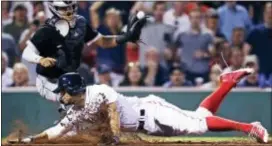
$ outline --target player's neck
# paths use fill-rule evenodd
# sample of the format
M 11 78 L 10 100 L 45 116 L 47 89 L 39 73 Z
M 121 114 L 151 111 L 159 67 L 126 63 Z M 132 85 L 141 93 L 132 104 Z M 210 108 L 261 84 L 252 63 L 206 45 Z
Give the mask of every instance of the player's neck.
M 81 94 L 83 95 L 79 98 L 81 99 L 78 99 L 75 103 L 76 106 L 80 108 L 83 108 L 85 104 L 85 94 Z

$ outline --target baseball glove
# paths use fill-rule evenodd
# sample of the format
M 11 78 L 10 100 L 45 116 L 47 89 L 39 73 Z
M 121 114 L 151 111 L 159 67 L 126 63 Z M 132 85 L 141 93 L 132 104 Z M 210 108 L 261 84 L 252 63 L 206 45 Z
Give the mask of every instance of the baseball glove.
M 116 39 L 118 44 L 121 44 L 127 42 L 131 42 L 135 43 L 139 40 L 142 28 L 143 28 L 147 21 L 147 18 L 143 12 L 139 12 L 135 15 L 130 16 L 128 23 L 126 32 L 122 35 L 121 35 Z M 139 13 L 141 13 L 142 14 L 140 18 L 139 16 Z

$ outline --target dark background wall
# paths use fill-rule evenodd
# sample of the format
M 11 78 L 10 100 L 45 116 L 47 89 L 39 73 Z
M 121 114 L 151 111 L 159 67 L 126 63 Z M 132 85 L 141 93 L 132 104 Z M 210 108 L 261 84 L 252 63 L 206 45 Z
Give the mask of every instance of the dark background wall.
M 40 131 L 53 125 L 54 121 L 58 119 L 59 117 L 57 110 L 58 105 L 56 104 L 41 98 L 38 93 L 28 92 L 22 93 L 2 93 L 2 137 L 6 136 L 15 128 L 14 121 L 19 120 L 26 124 L 30 131 L 35 133 Z M 221 106 L 217 114 L 224 117 L 246 122 L 260 121 L 269 131 L 271 134 L 272 130 L 272 122 L 271 118 L 272 114 L 272 98 L 270 92 L 257 92 L 231 92 Z M 148 92 L 137 92 L 131 91 L 129 92 L 122 92 L 123 94 L 128 95 L 136 95 L 141 97 L 145 96 L 149 94 L 154 94 L 160 96 L 164 98 L 168 101 L 184 109 L 188 109 L 193 110 L 197 108 L 199 103 L 211 92 L 156 92 L 152 93 Z M 234 132 L 226 132 L 224 133 L 207 133 L 206 136 L 226 136 L 243 135 L 242 133 Z

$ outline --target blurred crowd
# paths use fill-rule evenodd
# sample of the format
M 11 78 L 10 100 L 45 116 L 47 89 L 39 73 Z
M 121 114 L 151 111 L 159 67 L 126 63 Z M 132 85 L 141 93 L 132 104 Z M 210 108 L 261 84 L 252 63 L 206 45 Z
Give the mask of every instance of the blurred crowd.
M 83 1 L 78 3 L 78 14 L 84 16 L 92 28 L 105 35 L 117 35 L 122 33 L 125 29 L 129 15 L 134 14 L 138 11 L 144 11 L 149 15 L 148 22 L 142 31 L 141 40 L 138 44 L 129 43 L 108 49 L 100 48 L 92 44 L 86 44 L 82 53 L 82 62 L 78 71 L 85 79 L 88 84 L 107 84 L 114 87 L 121 86 L 153 86 L 169 88 L 174 87 L 185 87 L 214 88 L 220 85 L 219 76 L 221 73 L 235 70 L 246 67 L 251 67 L 255 69 L 255 73 L 242 80 L 237 87 L 257 87 L 264 88 L 272 86 L 272 2 L 237 2 L 233 1 L 227 2 L 167 2 L 155 1 L 151 2 L 133 1 L 125 2 L 93 2 Z M 47 3 L 42 1 L 24 2 L 18 2 L 2 1 L 2 66 L 1 70 L 2 78 L 2 88 L 30 86 L 35 86 L 36 73 L 34 64 L 29 63 L 21 59 L 21 55 L 26 45 L 27 40 L 31 38 L 37 29 L 45 23 L 46 19 L 52 16 L 47 7 Z

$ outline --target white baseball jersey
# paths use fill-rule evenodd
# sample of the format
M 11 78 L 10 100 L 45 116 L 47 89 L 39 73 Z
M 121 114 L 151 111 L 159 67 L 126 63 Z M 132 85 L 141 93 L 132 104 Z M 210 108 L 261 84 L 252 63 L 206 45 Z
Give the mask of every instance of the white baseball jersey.
M 120 94 L 115 91 L 110 87 L 106 85 L 94 85 L 86 87 L 85 104 L 84 108 L 78 108 L 74 106 L 69 109 L 66 116 L 56 126 L 46 130 L 47 134 L 52 138 L 58 136 L 65 135 L 68 131 L 68 135 L 72 135 L 77 133 L 80 131 L 91 127 L 92 123 L 96 121 L 96 114 L 103 103 L 109 104 L 115 102 L 116 102 L 117 106 L 117 110 L 120 115 L 120 122 L 121 128 L 131 131 L 136 131 L 138 126 L 138 121 L 140 114 L 137 109 L 138 105 L 140 99 L 136 97 L 126 97 Z
M 200 108 L 196 111 L 190 111 L 182 110 L 161 98 L 154 95 L 150 95 L 144 98 L 132 97 L 126 97 L 118 93 L 112 88 L 106 85 L 93 85 L 86 88 L 85 104 L 84 108 L 78 108 L 74 106 L 68 111 L 66 116 L 62 119 L 58 125 L 47 130 L 46 131 L 50 139 L 56 137 L 63 135 L 73 135 L 87 128 L 91 128 L 92 123 L 96 121 L 96 114 L 99 110 L 100 106 L 104 103 L 108 104 L 116 102 L 117 106 L 117 110 L 120 115 L 120 121 L 121 129 L 125 129 L 127 131 L 136 132 L 139 124 L 139 120 L 145 120 L 144 129 L 148 134 L 165 135 L 180 135 L 193 133 L 195 134 L 199 134 L 207 131 L 207 127 L 205 117 L 211 114 L 205 110 Z M 145 110 L 145 114 L 143 118 L 140 115 L 140 110 Z

